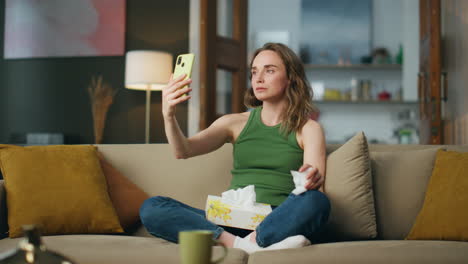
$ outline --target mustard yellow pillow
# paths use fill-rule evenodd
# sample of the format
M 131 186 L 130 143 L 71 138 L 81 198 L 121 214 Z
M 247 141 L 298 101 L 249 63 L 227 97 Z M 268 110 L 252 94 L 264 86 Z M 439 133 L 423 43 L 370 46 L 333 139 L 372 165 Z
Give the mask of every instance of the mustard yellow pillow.
M 7 198 L 9 233 L 10 238 L 22 236 L 22 225 L 29 224 L 34 224 L 40 227 L 41 232 L 45 235 L 60 234 L 93 233 L 108 233 L 123 232 L 114 208 L 108 195 L 106 181 L 99 163 L 96 147 L 92 146 L 73 146 L 69 145 L 47 146 L 11 147 L 0 145 L 0 167 L 3 174 Z
M 423 206 L 417 217 L 412 229 L 406 239 L 411 240 L 445 240 L 468 241 L 468 153 L 439 150 L 436 155 L 436 159 L 432 175 L 428 185 Z

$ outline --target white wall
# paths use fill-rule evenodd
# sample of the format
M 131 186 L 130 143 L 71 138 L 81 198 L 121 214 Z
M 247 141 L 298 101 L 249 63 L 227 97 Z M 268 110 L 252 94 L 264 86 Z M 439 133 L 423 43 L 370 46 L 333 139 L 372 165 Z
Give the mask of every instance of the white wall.
M 192 82 L 191 84 L 192 92 L 190 93 L 192 97 L 188 103 L 188 136 L 194 136 L 198 131 L 200 116 L 200 92 L 199 94 L 200 86 L 200 75 L 199 66 L 200 58 L 199 60 L 200 48 L 200 26 L 199 28 L 200 20 L 200 0 L 190 0 L 190 10 L 189 14 L 190 18 L 189 33 L 189 51 L 195 54 L 194 66 L 192 69 Z
M 388 49 L 393 58 L 398 53 L 399 45 L 402 44 L 402 6 L 402 1 L 415 1 L 413 0 L 373 0 L 372 7 L 372 38 L 374 47 L 384 47 Z
M 289 47 L 298 53 L 299 47 L 301 21 L 301 0 L 250 0 L 248 4 L 248 53 L 250 54 L 260 46 L 255 46 L 256 37 L 259 32 L 278 31 L 288 31 L 290 38 Z
M 403 67 L 403 98 L 406 100 L 418 100 L 417 81 L 417 75 L 419 71 L 419 0 L 403 0 L 402 13 L 403 26 L 402 30 L 403 34 L 403 52 L 404 56 Z

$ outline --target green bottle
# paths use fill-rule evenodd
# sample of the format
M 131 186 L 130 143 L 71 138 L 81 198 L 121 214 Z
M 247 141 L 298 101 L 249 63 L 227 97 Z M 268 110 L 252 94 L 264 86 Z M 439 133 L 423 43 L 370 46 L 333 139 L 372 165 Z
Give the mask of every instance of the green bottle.
M 400 43 L 398 54 L 397 54 L 395 59 L 396 63 L 401 65 L 403 62 L 403 48 L 401 44 Z

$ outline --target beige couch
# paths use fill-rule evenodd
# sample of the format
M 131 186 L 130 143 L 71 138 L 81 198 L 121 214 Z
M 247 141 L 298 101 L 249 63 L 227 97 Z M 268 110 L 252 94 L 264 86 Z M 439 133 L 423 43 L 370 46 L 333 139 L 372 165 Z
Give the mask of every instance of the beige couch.
M 449 241 L 409 241 L 403 239 L 409 231 L 422 205 L 426 186 L 430 177 L 436 149 L 442 146 L 407 145 L 370 145 L 372 172 L 377 220 L 378 236 L 375 240 L 338 242 L 317 244 L 299 249 L 259 252 L 249 256 L 241 250 L 230 249 L 227 257 L 223 263 L 249 263 L 254 264 L 269 263 L 468 263 L 468 243 Z M 214 153 L 186 160 L 175 160 L 168 144 L 132 144 L 130 145 L 100 145 L 99 149 L 111 163 L 135 183 L 151 195 L 169 196 L 196 207 L 203 208 L 207 194 L 219 194 L 227 188 L 230 180 L 230 170 L 232 166 L 232 148 L 229 144 Z M 81 264 L 102 263 L 179 263 L 178 246 L 160 239 L 152 237 L 142 228 L 131 236 L 111 235 L 76 235 L 46 236 L 42 239 L 48 247 L 64 254 Z M 0 187 L 1 202 L 0 213 L 0 232 L 5 235 L 6 218 L 5 194 L 2 183 Z M 20 239 L 0 239 L 0 253 L 15 248 Z M 395 166 L 408 161 L 405 157 L 418 158 L 423 161 L 416 164 L 401 164 L 406 166 Z M 444 146 L 448 149 L 467 152 L 468 146 Z M 222 253 L 221 248 L 215 247 L 215 257 Z M 326 146 L 329 153 L 339 146 Z M 376 159 L 384 154 L 385 158 Z M 409 165 L 410 169 L 401 170 Z

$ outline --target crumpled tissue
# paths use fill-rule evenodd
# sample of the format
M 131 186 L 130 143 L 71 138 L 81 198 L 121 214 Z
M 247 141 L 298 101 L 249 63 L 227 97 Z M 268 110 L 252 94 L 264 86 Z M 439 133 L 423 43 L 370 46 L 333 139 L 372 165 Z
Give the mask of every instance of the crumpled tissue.
M 221 197 L 217 196 L 209 195 L 206 204 L 205 210 L 207 219 L 215 224 L 240 228 L 254 230 L 272 210 L 270 205 L 261 203 L 256 203 L 256 194 L 254 185 L 250 185 L 246 187 L 234 190 L 230 190 L 223 192 Z
M 255 207 L 256 197 L 255 189 L 254 185 L 249 185 L 244 188 L 239 188 L 235 190 L 231 189 L 222 193 L 221 200 L 222 202 L 234 204 L 248 208 Z
M 298 195 L 306 191 L 305 185 L 307 180 L 306 177 L 307 173 L 313 168 L 311 167 L 306 170 L 307 171 L 301 172 L 292 170 L 290 171 L 293 177 L 294 185 L 295 183 L 295 188 L 292 192 L 293 194 Z

